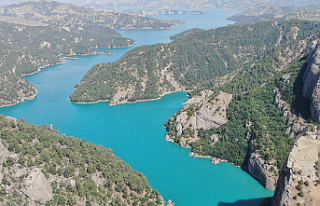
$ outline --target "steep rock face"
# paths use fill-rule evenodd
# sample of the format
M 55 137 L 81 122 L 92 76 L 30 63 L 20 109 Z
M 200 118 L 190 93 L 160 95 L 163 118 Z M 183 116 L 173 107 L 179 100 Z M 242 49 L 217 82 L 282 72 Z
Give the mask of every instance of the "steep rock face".
M 319 41 L 314 41 L 312 44 L 312 45 L 308 58 L 307 57 L 308 66 L 303 77 L 303 83 L 304 81 L 303 89 L 302 93 L 304 97 L 312 98 L 313 91 L 319 78 L 320 74 L 320 67 L 319 69 L 320 61 L 320 52 Z
M 302 92 L 304 97 L 308 97 L 311 101 L 311 103 L 310 107 L 312 119 L 313 119 L 318 122 L 320 122 L 320 85 L 319 79 L 320 73 L 320 40 L 313 42 L 312 47 L 307 60 L 308 64 L 308 66 L 303 77 L 303 81 L 304 83 Z
M 32 200 L 37 201 L 41 203 L 45 203 L 53 198 L 52 188 L 51 188 L 50 184 L 45 177 L 40 168 L 35 168 L 37 169 L 32 170 L 28 176 L 25 179 L 23 183 L 23 187 L 22 192 Z
M 277 181 L 277 175 L 271 171 L 272 166 L 274 168 L 272 163 L 268 164 L 265 164 L 263 160 L 260 157 L 259 153 L 257 153 L 251 143 L 250 144 L 250 148 L 248 164 L 248 170 L 251 175 L 258 179 L 261 184 L 267 189 L 271 190 L 275 190 L 275 186 Z
M 173 141 L 174 138 L 179 138 L 179 145 L 183 147 L 190 148 L 189 143 L 194 142 L 198 140 L 198 130 L 202 129 L 207 130 L 214 127 L 216 128 L 226 123 L 227 123 L 226 112 L 228 106 L 232 99 L 232 95 L 224 92 L 220 92 L 214 99 L 208 98 L 203 99 L 199 97 L 195 97 L 202 100 L 197 105 L 189 104 L 182 108 L 182 110 L 169 121 L 169 125 L 175 125 L 174 134 L 170 133 L 172 132 L 167 133 L 166 138 L 167 141 Z M 219 141 L 217 136 L 211 138 L 214 140 L 213 144 Z M 192 100 L 187 103 L 191 102 L 192 104 Z M 209 92 L 210 95 L 213 94 Z
M 277 183 L 272 205 L 275 206 L 305 205 L 312 206 L 320 205 L 320 187 L 318 184 L 320 180 L 318 175 L 317 175 L 319 167 L 315 164 L 319 164 L 320 142 L 316 140 L 304 136 L 299 138 L 297 142 L 289 154 L 284 166 L 281 172 Z

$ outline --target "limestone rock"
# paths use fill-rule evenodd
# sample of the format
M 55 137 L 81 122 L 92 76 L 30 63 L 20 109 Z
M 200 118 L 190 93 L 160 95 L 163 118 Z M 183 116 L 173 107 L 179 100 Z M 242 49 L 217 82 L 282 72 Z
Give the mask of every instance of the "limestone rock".
M 210 140 L 214 142 L 215 143 L 217 143 L 219 140 L 219 135 L 217 134 L 213 134 L 210 136 Z
M 48 201 L 52 200 L 53 196 L 52 189 L 49 182 L 47 180 L 44 175 L 39 168 L 37 168 L 32 170 L 28 176 L 24 179 L 23 184 L 21 191 L 23 193 L 27 196 L 33 201 L 37 201 L 43 204 L 47 202 Z
M 10 152 L 8 151 L 6 147 L 4 147 L 4 146 L 1 142 L 0 140 L 0 162 L 2 163 L 6 158 L 10 156 Z
M 312 99 L 312 95 L 315 87 L 319 79 L 320 73 L 320 67 L 319 69 L 320 61 L 320 48 L 319 46 L 320 42 L 318 41 L 314 41 L 312 44 L 311 50 L 307 59 L 308 65 L 303 77 L 303 88 L 302 92 L 303 96 Z
M 224 124 L 228 121 L 226 117 L 226 109 L 227 109 L 230 102 L 231 102 L 232 96 L 231 94 L 223 93 L 225 92 L 220 92 L 218 96 L 212 102 L 208 101 L 208 100 L 203 103 L 199 111 L 197 112 L 196 117 L 197 128 L 198 130 L 203 129 L 205 130 L 210 129 L 214 127 L 219 127 Z
M 320 40 L 313 42 L 312 47 L 307 60 L 308 66 L 304 74 L 303 79 L 303 89 L 302 93 L 304 97 L 308 97 L 311 101 L 310 110 L 312 119 L 318 122 L 320 122 L 320 79 L 319 81 L 320 73 Z
M 188 156 L 190 157 L 194 157 L 195 153 L 194 152 L 190 152 Z
M 219 164 L 220 162 L 221 161 L 217 158 L 212 158 L 211 163 L 215 164 Z
M 166 205 L 167 206 L 174 206 L 176 204 L 172 202 L 173 201 L 169 199 Z
M 186 148 L 192 148 L 189 144 L 188 145 L 186 139 L 182 138 L 181 138 L 180 142 L 180 146 Z
M 257 179 L 259 180 L 259 181 L 266 189 L 273 190 L 275 189 L 277 178 L 273 172 L 270 172 L 271 167 L 273 167 L 272 165 L 268 165 L 264 163 L 264 162 L 260 157 L 258 153 L 254 149 L 252 141 L 251 141 L 249 145 L 250 150 L 249 154 L 248 167 L 249 173 Z
M 182 127 L 181 123 L 178 123 L 176 126 L 176 132 L 179 137 L 182 133 Z
M 68 187 L 69 185 L 73 187 L 77 186 L 76 185 L 76 181 L 73 179 L 67 179 L 65 182 L 65 183 Z
M 18 121 L 16 118 L 8 116 L 6 116 L 5 119 L 6 119 L 8 123 L 12 123 L 12 124 L 16 126 L 14 127 L 17 127 Z
M 320 178 L 316 176 L 315 162 L 319 161 L 320 143 L 319 141 L 313 140 L 304 136 L 299 138 L 297 142 L 289 154 L 287 159 L 283 167 L 279 177 L 273 199 L 272 206 L 282 206 L 301 205 L 316 206 L 320 205 L 320 185 L 314 183 L 320 180 Z M 301 197 L 297 194 L 301 192 L 297 188 L 299 181 L 306 182 L 310 185 L 302 184 L 301 190 L 304 194 L 304 197 Z
M 97 187 L 104 185 L 103 184 L 103 180 L 99 177 L 99 173 L 95 173 L 91 174 L 91 176 L 92 180 L 96 183 Z
M 165 139 L 166 137 L 166 141 L 173 142 L 175 141 L 169 137 L 171 136 L 169 136 L 167 132 Z
M 39 140 L 37 139 L 33 139 L 31 142 L 32 146 L 35 146 L 36 143 L 39 143 Z

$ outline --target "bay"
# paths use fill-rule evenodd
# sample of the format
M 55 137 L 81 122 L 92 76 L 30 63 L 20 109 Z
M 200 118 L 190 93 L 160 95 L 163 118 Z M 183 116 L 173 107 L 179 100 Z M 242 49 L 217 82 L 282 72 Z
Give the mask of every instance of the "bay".
M 131 165 L 135 169 L 143 173 L 153 188 L 158 190 L 166 200 L 171 199 L 179 206 L 204 205 L 230 205 L 224 204 L 244 200 L 231 205 L 258 205 L 263 197 L 272 196 L 273 192 L 265 189 L 251 176 L 239 168 L 225 162 L 215 165 L 211 164 L 209 159 L 203 159 L 188 157 L 189 149 L 185 149 L 165 140 L 165 130 L 162 124 L 181 108 L 183 101 L 187 99 L 185 92 L 179 92 L 164 96 L 159 100 L 111 106 L 106 102 L 95 104 L 72 104 L 68 99 L 69 95 L 74 91 L 74 87 L 94 64 L 114 61 L 118 59 L 127 51 L 137 46 L 171 42 L 170 36 L 188 29 L 195 28 L 210 29 L 233 23 L 225 19 L 237 11 L 227 11 L 211 10 L 212 14 L 204 15 L 159 15 L 154 18 L 186 20 L 187 24 L 179 25 L 170 30 L 119 30 L 125 36 L 136 40 L 137 44 L 129 48 L 103 49 L 109 51 L 113 51 L 115 55 L 99 55 L 77 56 L 78 60 L 64 60 L 64 64 L 47 67 L 37 74 L 25 77 L 38 89 L 38 96 L 33 100 L 24 102 L 13 106 L 0 108 L 0 113 L 6 115 L 25 119 L 34 124 L 53 124 L 54 128 L 67 135 L 83 138 L 90 142 L 103 145 L 113 150 L 115 154 Z

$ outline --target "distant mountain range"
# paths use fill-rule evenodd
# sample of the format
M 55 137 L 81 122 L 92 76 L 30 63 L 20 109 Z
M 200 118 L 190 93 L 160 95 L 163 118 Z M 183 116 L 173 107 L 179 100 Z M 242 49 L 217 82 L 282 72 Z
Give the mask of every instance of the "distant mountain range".
M 124 14 L 116 11 L 104 10 L 100 9 L 98 10 L 90 8 L 86 8 L 54 1 L 47 1 L 31 1 L 12 5 L 0 8 L 0 18 L 12 18 L 10 19 L 18 18 L 20 23 L 20 18 L 27 20 L 27 21 L 38 22 L 42 24 L 69 25 L 79 24 L 82 25 L 95 25 L 113 28 L 122 29 L 167 29 L 182 22 L 178 21 L 160 20 L 147 17 L 141 17 L 136 15 Z
M 157 9 L 170 8 L 178 8 L 201 9 L 211 8 L 230 9 L 237 9 L 242 10 L 250 8 L 272 5 L 279 6 L 296 6 L 319 5 L 320 3 L 318 0 L 257 0 L 253 1 L 247 0 L 231 0 L 227 1 L 215 0 L 200 0 L 196 1 L 190 0 L 156 0 L 152 1 L 144 0 L 138 0 L 134 1 L 126 0 L 60 0 L 63 2 L 83 6 L 88 7 L 103 8 L 111 8 L 115 7 L 120 8 L 153 8 Z M 21 2 L 24 0 L 1 0 L 0 5 L 6 5 L 17 2 Z
M 134 15 L 99 9 L 99 10 L 87 8 L 51 1 L 30 1 L 0 8 L 0 107 L 15 104 L 27 99 L 32 99 L 37 93 L 36 89 L 25 79 L 20 76 L 31 74 L 37 72 L 41 68 L 50 65 L 57 64 L 61 55 L 88 54 L 101 53 L 95 48 L 129 47 L 133 45 L 135 41 L 121 36 L 119 32 L 113 30 L 113 28 L 130 29 L 166 29 L 183 22 L 162 20 Z
M 243 24 L 254 23 L 261 21 L 283 21 L 293 19 L 307 20 L 314 21 L 320 21 L 320 6 L 309 6 L 295 7 L 269 6 L 263 6 L 265 7 L 254 8 L 248 9 L 233 16 L 227 19 L 235 21 L 239 24 Z

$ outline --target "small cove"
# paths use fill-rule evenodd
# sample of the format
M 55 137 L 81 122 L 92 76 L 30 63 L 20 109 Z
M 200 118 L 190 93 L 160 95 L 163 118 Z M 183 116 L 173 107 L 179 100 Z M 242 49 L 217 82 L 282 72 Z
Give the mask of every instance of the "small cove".
M 165 130 L 162 124 L 182 107 L 183 101 L 187 99 L 185 92 L 179 92 L 164 96 L 160 100 L 118 105 L 110 107 L 106 101 L 96 104 L 72 104 L 67 99 L 74 90 L 73 86 L 78 83 L 88 70 L 95 64 L 103 62 L 110 62 L 119 59 L 122 55 L 133 47 L 127 48 L 104 49 L 115 53 L 112 55 L 100 55 L 78 56 L 78 60 L 63 60 L 64 64 L 47 67 L 37 74 L 25 77 L 38 89 L 38 96 L 33 100 L 24 102 L 14 106 L 0 108 L 0 113 L 6 115 L 25 119 L 35 124 L 51 124 L 62 133 L 80 138 L 85 138 L 90 142 L 103 145 L 113 150 L 115 154 L 131 165 L 135 169 L 143 173 L 153 188 L 158 190 L 166 200 L 171 199 L 179 206 L 204 205 L 217 205 L 221 202 L 234 202 L 238 200 L 246 200 L 270 196 L 274 193 L 264 189 L 258 182 L 245 172 L 229 163 L 223 162 L 217 165 L 211 164 L 209 159 L 203 159 L 187 157 L 190 150 L 179 147 L 172 143 L 165 141 Z M 205 29 L 214 28 L 232 23 L 224 19 L 236 13 L 235 11 L 215 11 L 209 15 L 162 15 L 154 17 L 164 19 L 178 19 L 187 21 L 187 24 L 177 26 L 170 30 L 120 30 L 125 37 L 131 38 L 137 41 L 136 46 L 170 42 L 169 36 L 195 27 Z M 258 205 L 259 199 L 256 203 L 251 205 Z

